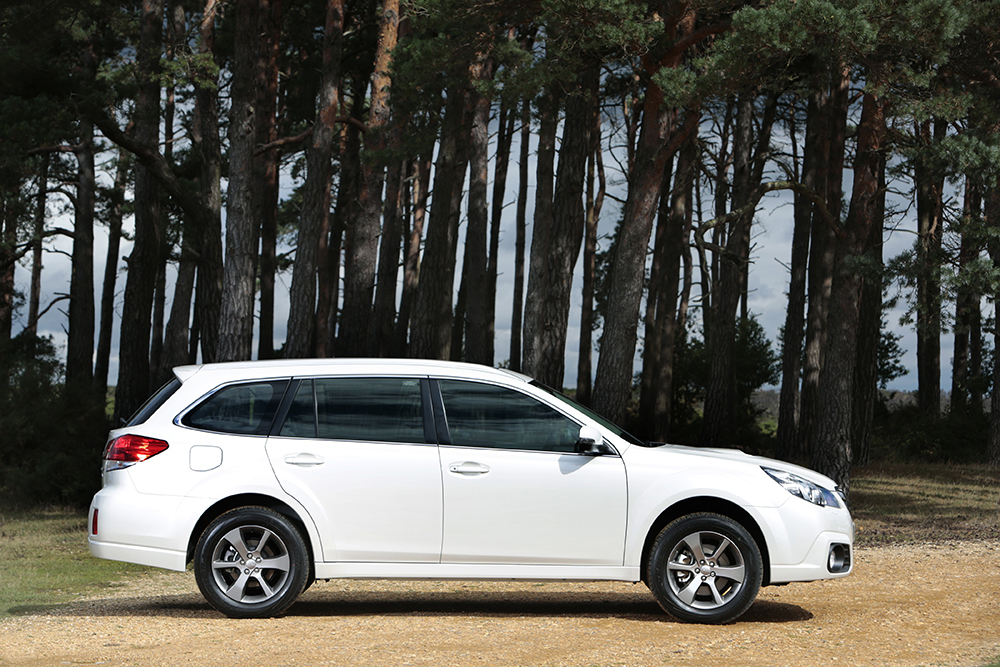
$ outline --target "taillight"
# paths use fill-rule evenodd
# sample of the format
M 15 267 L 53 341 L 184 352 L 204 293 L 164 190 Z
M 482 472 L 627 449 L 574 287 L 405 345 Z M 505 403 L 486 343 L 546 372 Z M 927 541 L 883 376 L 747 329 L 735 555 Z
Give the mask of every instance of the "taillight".
M 93 511 L 92 522 L 92 535 L 96 536 L 98 533 L 98 510 L 96 507 Z
M 104 460 L 116 463 L 115 468 L 126 467 L 145 460 L 167 449 L 168 443 L 161 440 L 128 434 L 114 439 L 107 445 L 104 456 Z

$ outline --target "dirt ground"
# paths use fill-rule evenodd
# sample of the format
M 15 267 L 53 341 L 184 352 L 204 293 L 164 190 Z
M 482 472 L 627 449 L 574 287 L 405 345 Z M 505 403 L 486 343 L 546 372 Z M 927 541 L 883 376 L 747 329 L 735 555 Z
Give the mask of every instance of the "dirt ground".
M 855 571 L 848 579 L 764 588 L 755 604 L 738 622 L 722 627 L 681 624 L 661 613 L 645 586 L 615 583 L 453 582 L 317 582 L 281 619 L 229 620 L 211 610 L 199 595 L 191 573 L 154 572 L 94 597 L 39 614 L 0 620 L 0 665 L 24 666 L 77 664 L 158 665 L 531 665 L 605 666 L 698 665 L 985 665 L 1000 655 L 1000 540 L 858 548 Z

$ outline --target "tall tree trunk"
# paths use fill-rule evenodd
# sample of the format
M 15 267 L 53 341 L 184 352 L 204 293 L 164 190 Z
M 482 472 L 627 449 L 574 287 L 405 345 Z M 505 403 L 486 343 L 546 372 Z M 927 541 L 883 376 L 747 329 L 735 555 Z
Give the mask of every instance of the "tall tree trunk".
M 929 157 L 921 155 L 916 160 L 914 180 L 916 189 L 918 237 L 917 242 L 917 347 L 918 403 L 921 416 L 935 418 L 940 416 L 940 343 L 941 321 L 940 286 L 939 275 L 943 225 L 943 177 L 928 164 Z M 924 151 L 931 151 L 934 143 L 940 140 L 947 128 L 939 122 L 923 121 L 916 126 L 917 141 Z
M 861 285 L 856 363 L 853 382 L 852 431 L 851 437 L 852 463 L 862 467 L 869 463 L 873 436 L 874 408 L 878 400 L 878 352 L 880 341 L 882 318 L 883 276 L 883 230 L 885 193 L 885 159 L 879 160 L 878 191 L 874 204 L 874 218 L 864 252 L 866 260 L 860 272 Z
M 29 310 L 26 331 L 33 335 L 37 334 L 37 324 L 40 308 L 41 282 L 43 245 L 42 244 L 47 214 L 48 184 L 48 179 L 50 160 L 50 153 L 44 153 L 39 171 L 32 241 L 32 264 L 31 279 L 29 291 Z
M 466 90 L 454 87 L 449 89 L 444 120 L 441 127 L 441 139 L 434 179 L 434 200 L 427 226 L 427 233 L 411 327 L 410 356 L 415 358 L 450 359 L 452 320 L 452 301 L 454 282 L 458 209 L 464 178 L 467 156 L 463 146 L 468 144 L 464 131 L 466 110 Z
M 987 462 L 992 469 L 1000 468 L 1000 388 L 1000 354 L 995 353 L 993 365 L 993 388 L 991 394 L 991 407 L 987 440 Z M 1000 187 L 994 185 L 985 197 L 984 214 L 985 227 L 995 229 L 1000 226 Z M 1000 266 L 1000 240 L 995 236 L 991 236 L 987 245 L 990 256 L 995 266 Z M 994 350 L 1000 350 L 1000 327 L 994 327 Z M 1000 288 L 994 294 L 994 304 L 1000 304 Z M 995 306 L 995 320 L 1000 322 L 1000 305 Z M 992 129 L 994 134 L 1000 131 L 1000 124 L 994 124 Z
M 214 80 L 195 88 L 195 122 L 193 126 L 193 143 L 199 158 L 199 187 L 206 212 L 206 221 L 200 230 L 200 235 L 194 322 L 198 323 L 191 333 L 191 342 L 200 339 L 202 361 L 207 363 L 219 360 L 218 347 L 219 320 L 221 308 L 223 267 L 221 219 L 221 151 L 216 90 Z M 200 35 L 199 54 L 215 56 L 215 21 L 219 0 L 205 0 L 199 31 Z M 193 362 L 195 357 L 193 345 L 188 358 Z
M 222 305 L 219 327 L 219 360 L 250 360 L 252 350 L 253 320 L 256 289 L 256 271 L 260 225 L 254 218 L 255 177 L 254 170 L 257 165 L 254 155 L 259 111 L 256 106 L 259 95 L 257 88 L 261 54 L 257 51 L 259 24 L 258 3 L 253 0 L 235 0 L 235 15 L 234 70 L 232 84 L 229 135 L 229 185 L 227 193 L 227 210 Z
M 0 349 L 5 349 L 11 339 L 13 319 L 15 288 L 15 277 L 16 261 L 13 255 L 17 240 L 17 216 L 11 209 L 10 200 L 6 193 L 0 190 Z M 9 384 L 9 377 L 0 375 L 0 391 L 6 391 Z
M 260 307 L 258 345 L 258 359 L 274 358 L 274 320 L 276 253 L 278 227 L 277 214 L 279 199 L 279 152 L 273 148 L 260 155 L 261 170 L 258 175 L 260 186 L 256 201 L 261 228 L 261 250 L 259 263 Z M 276 119 L 278 99 L 278 60 L 281 48 L 282 0 L 270 0 L 261 4 L 261 13 L 264 59 L 263 68 L 257 73 L 261 78 L 259 85 L 259 120 L 257 146 L 271 144 L 277 137 Z
M 492 360 L 496 356 L 495 343 L 498 269 L 500 238 L 502 226 L 502 219 L 506 196 L 506 187 L 512 143 L 516 120 L 515 108 L 505 99 L 501 99 L 498 119 L 498 133 L 491 212 L 489 255 L 487 266 L 487 277 L 489 284 L 487 291 L 488 304 L 486 309 L 488 321 L 487 326 L 492 333 L 487 342 L 489 348 L 487 356 Z
M 530 126 L 531 108 L 530 99 L 522 100 L 518 179 L 518 194 L 515 219 L 515 245 L 514 290 L 512 306 L 511 333 L 509 363 L 511 370 L 522 372 L 522 338 L 524 307 L 524 272 L 527 222 L 526 217 L 526 208 L 528 199 L 530 142 L 531 130 Z
M 651 81 L 646 90 L 643 105 L 643 117 L 634 164 L 629 173 L 629 189 L 610 278 L 609 301 L 618 305 L 606 315 L 594 388 L 592 408 L 612 421 L 620 421 L 624 417 L 630 391 L 647 247 L 668 157 L 697 126 L 697 114 L 688 114 L 682 129 L 674 131 L 675 110 L 664 106 L 662 90 Z M 678 28 L 678 33 L 688 34 L 693 26 L 694 16 L 688 13 Z M 643 57 L 644 64 L 648 69 L 653 65 L 648 57 Z M 675 65 L 680 63 L 682 54 L 677 54 Z
M 799 410 L 799 389 L 806 296 L 806 280 L 808 261 L 810 225 L 813 214 L 813 203 L 800 192 L 794 195 L 794 221 L 788 294 L 788 304 L 783 332 L 782 357 L 782 376 L 777 433 L 777 458 L 788 460 L 797 456 L 800 450 L 797 442 Z M 826 157 L 822 154 L 823 132 L 820 93 L 814 93 L 809 100 L 806 113 L 805 142 L 803 147 L 802 170 L 800 180 L 805 187 L 817 192 L 817 167 Z M 795 129 L 793 121 L 790 129 L 795 150 Z M 790 113 L 794 119 L 794 108 Z
M 810 456 L 815 444 L 815 430 L 819 417 L 825 408 L 819 400 L 820 379 L 826 351 L 828 313 L 834 273 L 835 241 L 833 228 L 819 220 L 814 211 L 812 227 L 809 265 L 807 278 L 808 302 L 802 385 L 800 396 L 799 439 L 800 455 Z M 849 76 L 847 72 L 841 72 L 834 84 L 830 96 L 818 100 L 823 112 L 827 145 L 819 150 L 826 159 L 817 168 L 817 188 L 826 192 L 826 204 L 829 211 L 839 220 L 842 201 L 842 185 L 847 123 Z
M 552 223 L 548 252 L 542 258 L 547 264 L 547 280 L 541 284 L 543 325 L 541 326 L 534 375 L 543 383 L 562 389 L 565 370 L 565 353 L 574 268 L 578 258 L 583 239 L 585 220 L 583 198 L 587 159 L 592 150 L 593 123 L 590 97 L 598 86 L 598 72 L 596 68 L 584 71 L 578 78 L 576 92 L 566 98 L 566 112 L 553 200 Z
M 99 395 L 103 395 L 107 388 L 114 319 L 115 288 L 117 275 L 122 227 L 124 201 L 131 161 L 126 151 L 120 150 L 117 162 L 114 182 L 110 195 L 110 203 L 108 211 L 109 236 L 104 275 L 100 311 L 100 322 L 94 374 L 95 390 Z
M 393 354 L 396 311 L 397 280 L 400 266 L 400 252 L 403 235 L 403 172 L 405 164 L 397 159 L 387 169 L 382 234 L 379 249 L 379 260 L 373 316 L 373 329 L 371 355 L 377 357 L 389 357 Z
M 962 414 L 968 408 L 970 393 L 970 333 L 972 328 L 974 311 L 979 309 L 979 299 L 972 286 L 965 284 L 971 262 L 978 256 L 980 248 L 974 237 L 973 226 L 981 214 L 981 196 L 975 179 L 966 175 L 958 271 L 958 293 L 956 299 L 956 307 L 954 333 L 954 346 L 950 408 L 953 413 Z
M 646 307 L 643 319 L 644 332 L 640 378 L 639 413 L 639 426 L 637 435 L 650 440 L 654 439 L 655 385 L 659 374 L 661 359 L 662 321 L 658 320 L 658 306 L 661 319 L 669 296 L 664 295 L 668 260 L 667 255 L 667 239 L 671 233 L 681 234 L 679 229 L 672 229 L 671 180 L 673 176 L 672 161 L 674 156 L 670 156 L 665 169 L 657 215 L 657 220 L 653 236 L 652 253 L 646 298 Z M 673 317 L 675 304 L 669 305 Z
M 601 116 L 599 100 L 595 99 L 592 104 L 592 141 L 587 170 L 586 215 L 583 254 L 583 275 L 580 335 L 578 359 L 576 400 L 585 405 L 590 405 L 592 394 L 592 361 L 597 242 L 598 236 L 598 225 L 607 187 L 602 155 L 603 149 L 601 138 Z M 595 178 L 597 187 L 595 193 Z
M 78 163 L 78 174 L 70 290 L 69 321 L 66 366 L 66 385 L 90 390 L 93 384 L 93 364 L 95 319 L 93 271 L 94 267 L 94 221 L 96 190 L 93 138 L 94 134 L 93 124 L 86 119 L 80 122 L 81 142 L 74 150 Z
M 715 319 L 711 345 L 711 366 L 709 382 L 706 391 L 702 445 L 716 447 L 733 445 L 736 432 L 736 408 L 735 367 L 733 363 L 736 335 L 736 311 L 745 288 L 743 264 L 748 261 L 750 233 L 753 216 L 752 211 L 740 217 L 728 231 L 728 239 L 720 270 L 720 280 L 716 287 Z M 751 186 L 751 176 L 753 97 L 744 93 L 739 99 L 736 117 L 736 135 L 734 141 L 734 166 L 732 210 L 736 211 L 748 204 Z
M 338 87 L 343 31 L 343 0 L 328 0 L 327 5 L 323 49 L 323 62 L 319 93 L 319 108 L 307 154 L 307 175 L 303 190 L 303 203 L 289 299 L 289 311 L 285 358 L 301 358 L 315 354 L 314 335 L 317 271 L 319 260 L 320 235 L 329 227 L 329 217 L 331 190 L 331 163 L 336 135 L 335 123 L 339 94 Z
M 555 171 L 556 139 L 560 102 L 555 86 L 551 86 L 539 104 L 540 123 L 536 156 L 535 190 L 531 245 L 528 261 L 528 279 L 523 319 L 522 343 L 523 347 L 521 368 L 524 373 L 537 378 L 541 362 L 543 329 L 547 324 L 544 289 L 549 278 L 547 255 L 550 251 L 553 221 L 553 203 Z
M 383 202 L 382 194 L 385 178 L 385 159 L 384 152 L 388 145 L 392 52 L 398 39 L 399 11 L 399 0 L 383 0 L 379 22 L 379 31 L 372 84 L 370 113 L 363 154 L 359 198 L 359 217 L 347 227 L 350 238 L 345 256 L 344 301 L 338 337 L 338 353 L 343 356 L 366 356 L 371 348 L 371 330 L 380 225 Z
M 407 240 L 404 263 L 403 290 L 401 296 L 395 334 L 395 355 L 401 357 L 408 355 L 408 336 L 413 306 L 419 283 L 420 250 L 426 216 L 428 194 L 431 169 L 431 159 L 419 156 L 412 164 L 412 186 L 410 190 L 410 198 L 412 202 L 412 221 Z
M 474 88 L 470 93 L 473 112 L 471 122 L 470 149 L 470 178 L 468 211 L 463 268 L 466 303 L 465 359 L 470 362 L 489 366 L 493 365 L 493 344 L 494 332 L 491 325 L 492 319 L 489 309 L 491 302 L 490 298 L 488 221 L 489 209 L 487 198 L 489 175 L 489 130 L 491 99 Z M 484 82 L 492 78 L 493 63 L 487 53 L 478 55 L 478 61 L 470 65 L 470 76 L 474 82 Z
M 689 247 L 689 241 L 692 219 L 692 193 L 698 146 L 692 135 L 679 152 L 671 201 L 670 222 L 665 245 L 664 278 L 657 308 L 657 327 L 660 331 L 660 362 L 653 389 L 652 435 L 654 440 L 662 442 L 670 439 L 672 423 L 673 373 L 678 325 L 678 291 L 681 256 L 685 247 Z
M 873 227 L 882 223 L 878 216 L 884 205 L 884 190 L 880 188 L 884 159 L 883 152 L 886 132 L 885 103 L 870 92 L 865 92 L 854 167 L 854 178 L 850 208 L 837 247 L 834 283 L 830 302 L 828 347 L 821 375 L 820 402 L 823 408 L 812 453 L 812 467 L 835 480 L 845 494 L 849 494 L 852 453 L 851 431 L 854 384 L 859 326 L 860 284 L 858 265 Z
M 143 163 L 136 166 L 134 199 L 135 217 L 135 234 L 133 248 L 128 260 L 128 269 L 122 315 L 119 355 L 119 374 L 115 399 L 115 422 L 132 414 L 145 400 L 150 390 L 149 342 L 153 292 L 162 234 L 157 185 L 151 172 Z M 135 136 L 140 145 L 147 150 L 158 151 L 160 100 L 160 88 L 157 76 L 160 54 L 164 10 L 162 0 L 143 0 L 140 31 L 140 40 L 137 57 L 143 77 L 135 107 Z

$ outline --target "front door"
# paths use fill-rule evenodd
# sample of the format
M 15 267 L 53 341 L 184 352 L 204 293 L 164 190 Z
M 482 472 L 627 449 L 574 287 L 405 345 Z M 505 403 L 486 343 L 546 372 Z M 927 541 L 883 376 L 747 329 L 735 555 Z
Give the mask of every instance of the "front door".
M 565 565 L 622 565 L 623 559 L 627 506 L 626 476 L 622 459 L 617 456 L 587 456 L 575 453 L 580 425 L 540 399 L 506 387 L 470 381 L 439 380 L 440 394 L 448 427 L 447 440 L 440 448 L 444 494 L 444 527 L 442 563 L 552 564 Z

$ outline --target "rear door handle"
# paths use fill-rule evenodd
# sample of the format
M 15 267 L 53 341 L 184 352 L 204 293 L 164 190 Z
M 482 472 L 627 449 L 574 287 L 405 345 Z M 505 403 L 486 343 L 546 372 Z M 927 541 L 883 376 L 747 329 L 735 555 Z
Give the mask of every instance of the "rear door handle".
M 298 453 L 286 456 L 284 460 L 287 464 L 305 467 L 309 467 L 323 464 L 325 461 L 322 457 L 309 453 Z
M 479 475 L 488 473 L 490 470 L 489 466 L 488 466 L 474 462 L 465 461 L 467 462 L 453 463 L 449 465 L 449 472 L 464 475 Z

